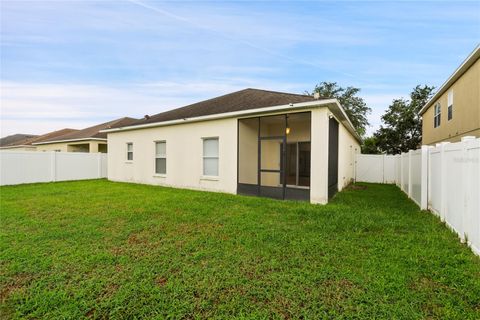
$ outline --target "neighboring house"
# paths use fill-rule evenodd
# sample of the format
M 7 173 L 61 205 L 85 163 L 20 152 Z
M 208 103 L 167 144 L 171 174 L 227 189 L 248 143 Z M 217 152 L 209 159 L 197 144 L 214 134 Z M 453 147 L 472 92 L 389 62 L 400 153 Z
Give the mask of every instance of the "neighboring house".
M 422 120 L 422 144 L 427 145 L 435 144 L 443 141 L 454 142 L 460 141 L 463 136 L 471 136 L 480 137 L 480 46 L 478 46 L 451 76 L 447 80 L 421 110 Z
M 80 130 L 53 137 L 32 143 L 32 145 L 37 147 L 37 151 L 77 152 L 107 153 L 107 137 L 106 133 L 101 133 L 100 130 L 128 125 L 138 120 L 138 119 L 129 118 L 125 117 Z
M 144 118 L 127 127 L 104 130 L 108 135 L 109 152 L 108 157 L 108 179 L 115 181 L 123 181 L 215 191 L 237 194 L 254 195 L 285 199 L 307 200 L 313 203 L 324 203 L 353 180 L 355 153 L 360 152 L 360 138 L 340 105 L 336 99 L 317 99 L 311 96 L 276 92 L 254 89 L 247 89 Z
M 0 150 L 5 151 L 37 151 L 37 147 L 32 144 L 35 143 L 54 138 L 77 131 L 79 130 L 66 128 L 38 136 L 32 135 L 28 138 L 17 140 L 1 146 Z
M 23 134 L 15 134 L 0 139 L 0 150 L 9 150 L 13 146 L 26 145 L 24 144 L 30 140 L 30 139 L 38 137 L 37 135 Z M 19 147 L 18 149 L 21 150 L 26 148 Z

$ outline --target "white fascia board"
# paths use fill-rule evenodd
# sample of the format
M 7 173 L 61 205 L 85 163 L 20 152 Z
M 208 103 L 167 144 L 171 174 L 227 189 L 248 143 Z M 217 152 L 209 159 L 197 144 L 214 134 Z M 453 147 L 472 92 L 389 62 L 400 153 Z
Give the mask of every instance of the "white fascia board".
M 478 45 L 473 51 L 463 62 L 451 75 L 440 87 L 428 102 L 423 106 L 419 112 L 421 116 L 433 103 L 435 101 L 462 75 L 480 58 L 480 45 Z
M 86 141 L 91 141 L 89 140 L 98 141 L 107 141 L 107 139 L 103 138 L 81 138 L 77 139 L 70 139 L 62 140 L 48 141 L 42 142 L 32 143 L 32 145 L 41 145 L 46 144 L 63 143 L 73 142 Z

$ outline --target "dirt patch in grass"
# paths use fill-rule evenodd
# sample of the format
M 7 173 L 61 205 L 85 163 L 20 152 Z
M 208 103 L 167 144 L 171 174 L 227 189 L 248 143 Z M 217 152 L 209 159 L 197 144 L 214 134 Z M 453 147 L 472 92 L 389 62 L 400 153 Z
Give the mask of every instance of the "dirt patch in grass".
M 341 311 L 341 308 L 339 303 L 351 298 L 362 293 L 363 291 L 362 289 L 351 281 L 347 279 L 330 279 L 323 281 L 320 285 L 324 289 L 322 294 L 324 303 L 331 308 Z
M 364 185 L 351 184 L 345 189 L 350 190 L 366 190 L 368 187 Z
M 166 277 L 160 276 L 155 279 L 155 282 L 158 286 L 163 287 L 167 284 L 168 280 Z
M 0 288 L 0 302 L 5 302 L 13 292 L 20 290 L 24 288 L 31 282 L 33 278 L 31 274 L 25 273 L 21 273 L 14 275 L 10 282 L 4 285 Z

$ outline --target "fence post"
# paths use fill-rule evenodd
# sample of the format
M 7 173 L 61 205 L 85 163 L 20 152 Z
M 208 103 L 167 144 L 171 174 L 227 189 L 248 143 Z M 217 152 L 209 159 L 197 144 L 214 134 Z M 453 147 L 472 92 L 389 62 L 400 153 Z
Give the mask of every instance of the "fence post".
M 428 165 L 429 147 L 424 145 L 421 148 L 421 200 L 420 207 L 423 211 L 428 209 Z
M 408 197 L 411 198 L 412 196 L 412 176 L 411 178 L 412 172 L 411 168 L 412 166 L 411 162 L 412 154 L 413 150 L 409 150 L 408 153 L 408 191 L 407 189 Z
M 56 152 L 54 151 L 49 152 L 51 153 L 50 159 L 51 159 L 50 163 L 51 177 L 51 181 L 55 182 L 57 178 L 56 175 L 56 163 L 57 161 L 56 156 Z

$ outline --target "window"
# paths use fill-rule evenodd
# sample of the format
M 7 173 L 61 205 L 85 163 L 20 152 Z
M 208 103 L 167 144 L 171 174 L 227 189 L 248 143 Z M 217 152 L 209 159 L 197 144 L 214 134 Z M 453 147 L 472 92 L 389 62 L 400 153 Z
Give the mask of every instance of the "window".
M 127 143 L 127 160 L 129 161 L 133 161 L 133 143 Z
M 155 173 L 158 174 L 166 174 L 166 142 L 164 141 L 155 142 L 156 153 L 155 156 Z
M 437 103 L 434 108 L 434 128 L 440 126 L 441 120 L 441 107 L 440 103 Z
M 448 112 L 447 116 L 448 120 L 451 120 L 453 117 L 453 91 L 450 91 L 448 94 L 448 106 L 447 110 Z
M 203 141 L 203 175 L 208 176 L 218 176 L 219 149 L 218 138 L 204 138 Z

